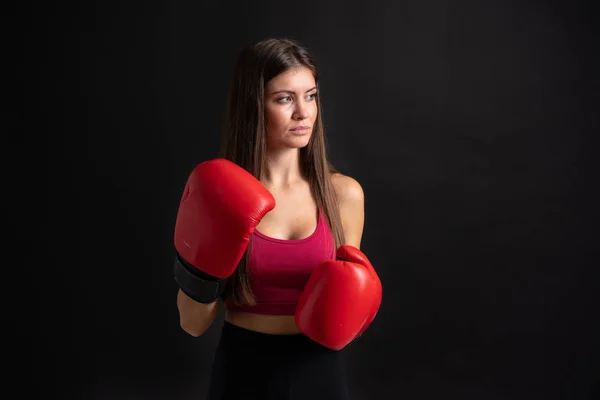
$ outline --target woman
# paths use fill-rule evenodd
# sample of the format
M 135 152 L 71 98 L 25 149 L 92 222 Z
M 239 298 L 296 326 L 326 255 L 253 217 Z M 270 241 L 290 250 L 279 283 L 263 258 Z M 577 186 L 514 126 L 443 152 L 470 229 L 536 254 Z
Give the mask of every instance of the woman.
M 235 270 L 228 278 L 222 298 L 225 306 L 225 322 L 214 360 L 208 399 L 350 399 L 342 359 L 345 351 L 327 348 L 304 334 L 299 328 L 297 310 L 300 298 L 311 273 L 318 264 L 336 258 L 336 249 L 348 244 L 359 250 L 364 226 L 364 194 L 357 180 L 334 171 L 327 158 L 319 95 L 319 76 L 311 54 L 296 41 L 270 38 L 249 46 L 242 51 L 236 63 L 228 101 L 228 113 L 223 134 L 222 157 L 243 168 L 259 181 L 274 201 L 255 218 L 259 222 L 250 228 L 249 244 Z M 198 303 L 181 289 L 178 294 L 178 306 L 182 328 L 191 335 L 198 336 L 204 333 L 212 323 L 218 310 L 218 301 Z M 245 190 L 252 193 L 259 189 L 254 188 Z M 225 180 L 215 179 L 215 185 Z

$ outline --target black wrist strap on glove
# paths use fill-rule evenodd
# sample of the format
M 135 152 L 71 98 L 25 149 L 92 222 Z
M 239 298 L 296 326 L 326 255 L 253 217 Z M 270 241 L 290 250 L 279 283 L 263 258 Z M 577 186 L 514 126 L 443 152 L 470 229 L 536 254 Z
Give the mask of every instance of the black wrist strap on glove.
M 200 303 L 209 304 L 219 299 L 225 290 L 227 278 L 218 278 L 204 273 L 188 263 L 177 253 L 174 265 L 174 276 L 175 280 L 183 292 L 192 299 Z

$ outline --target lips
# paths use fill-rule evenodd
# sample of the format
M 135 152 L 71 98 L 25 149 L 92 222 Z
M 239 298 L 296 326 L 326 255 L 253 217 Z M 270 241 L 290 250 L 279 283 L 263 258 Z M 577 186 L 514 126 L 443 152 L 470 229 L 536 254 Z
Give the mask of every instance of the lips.
M 301 126 L 299 127 L 295 127 L 297 128 L 290 129 L 290 131 L 295 132 L 304 132 L 309 130 L 311 128 L 307 126 Z

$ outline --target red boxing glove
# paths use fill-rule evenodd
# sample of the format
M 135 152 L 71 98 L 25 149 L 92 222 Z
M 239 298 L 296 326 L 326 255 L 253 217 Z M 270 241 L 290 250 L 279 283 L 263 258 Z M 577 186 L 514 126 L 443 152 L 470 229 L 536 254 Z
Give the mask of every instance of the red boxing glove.
M 332 350 L 340 350 L 359 337 L 369 326 L 378 312 L 382 298 L 382 286 L 378 276 L 365 255 L 354 246 L 344 245 L 337 250 L 337 260 L 326 261 L 317 266 L 311 275 L 299 300 L 295 316 L 295 322 L 301 332 L 318 343 Z
M 201 163 L 190 174 L 182 195 L 175 225 L 174 242 L 177 253 L 174 268 L 175 279 L 183 292 L 200 303 L 209 303 L 216 300 L 223 293 L 227 278 L 234 272 L 248 245 L 250 237 L 263 216 L 275 207 L 275 199 L 264 185 L 243 168 L 227 160 L 219 158 Z
M 354 340 L 361 336 L 371 323 L 379 311 L 382 299 L 382 284 L 374 268 L 364 253 L 352 246 L 341 246 L 338 250 L 337 255 L 337 259 L 361 264 L 370 270 L 374 278 L 375 284 L 375 288 L 374 299 L 370 313 L 362 328 Z

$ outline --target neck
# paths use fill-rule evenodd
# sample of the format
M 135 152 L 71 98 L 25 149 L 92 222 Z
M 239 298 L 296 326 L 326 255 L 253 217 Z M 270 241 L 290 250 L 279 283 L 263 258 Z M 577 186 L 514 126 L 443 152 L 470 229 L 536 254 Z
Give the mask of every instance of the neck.
M 266 170 L 262 172 L 261 180 L 264 184 L 270 187 L 281 187 L 288 186 L 303 179 L 303 175 L 300 166 L 300 150 L 296 148 L 292 149 L 285 149 L 272 151 L 268 151 L 266 157 Z

